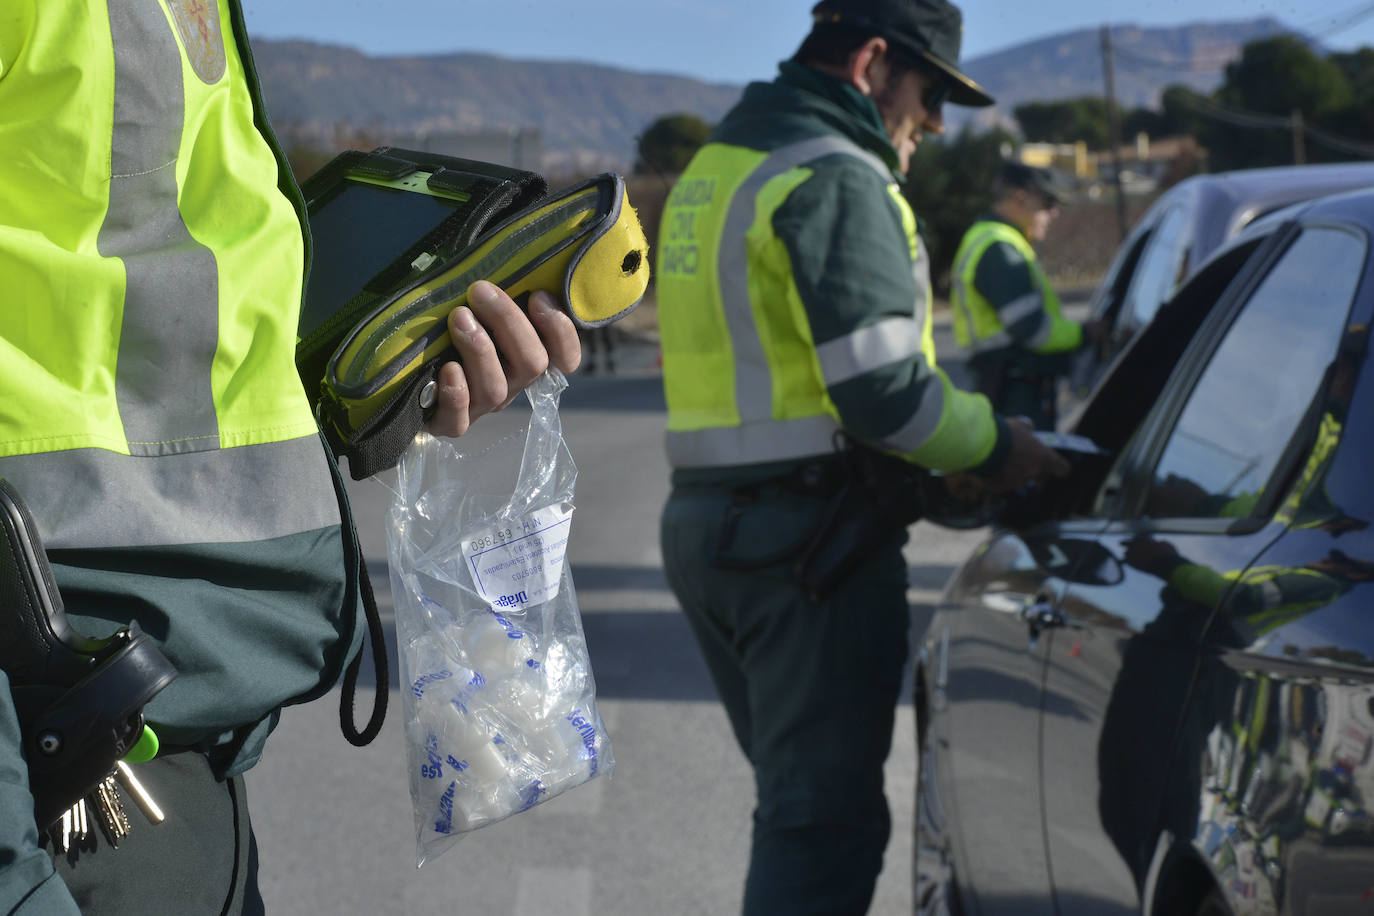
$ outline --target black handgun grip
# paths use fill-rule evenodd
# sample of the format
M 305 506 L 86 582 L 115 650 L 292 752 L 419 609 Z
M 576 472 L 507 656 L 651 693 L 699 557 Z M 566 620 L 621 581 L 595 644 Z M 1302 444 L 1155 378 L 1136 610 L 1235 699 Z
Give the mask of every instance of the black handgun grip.
M 6 673 L 21 730 L 37 824 L 45 827 L 101 781 L 143 733 L 142 707 L 176 677 L 176 671 L 151 640 L 133 624 L 104 639 L 89 639 L 71 628 L 34 519 L 14 487 L 0 477 L 0 668 Z
M 68 686 L 93 669 L 104 642 L 82 637 L 70 627 L 34 521 L 25 503 L 9 482 L 0 477 L 0 664 L 14 684 Z

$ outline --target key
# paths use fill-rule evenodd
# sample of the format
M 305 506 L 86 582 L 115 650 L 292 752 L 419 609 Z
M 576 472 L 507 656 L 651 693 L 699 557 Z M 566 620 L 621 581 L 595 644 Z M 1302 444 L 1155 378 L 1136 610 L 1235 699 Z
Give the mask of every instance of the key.
M 112 798 L 110 787 L 111 778 L 98 785 L 92 794 L 92 800 L 101 817 L 101 822 L 105 829 L 105 834 L 111 845 L 117 848 L 121 839 L 127 834 L 127 824 L 122 822 L 119 813 L 115 807 L 118 803 L 117 798 Z
M 104 785 L 112 812 L 123 836 L 128 834 L 131 828 L 126 812 L 124 808 L 118 787 L 113 775 L 106 778 Z
M 60 852 L 66 853 L 71 848 L 73 816 L 73 809 L 68 809 L 61 816 L 57 833 L 57 844 Z
M 165 814 L 142 783 L 135 776 L 132 769 L 128 764 L 121 760 L 117 764 L 118 769 L 116 775 L 123 786 L 129 793 L 138 807 L 152 824 L 161 824 L 165 819 Z

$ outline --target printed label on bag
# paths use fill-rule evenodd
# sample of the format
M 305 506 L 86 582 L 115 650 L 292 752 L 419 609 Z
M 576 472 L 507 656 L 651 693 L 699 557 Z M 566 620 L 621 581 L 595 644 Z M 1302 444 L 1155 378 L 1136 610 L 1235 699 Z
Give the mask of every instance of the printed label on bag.
M 572 505 L 565 503 L 540 509 L 498 527 L 472 532 L 464 538 L 463 551 L 478 594 L 495 609 L 518 610 L 548 601 L 558 594 L 569 539 Z

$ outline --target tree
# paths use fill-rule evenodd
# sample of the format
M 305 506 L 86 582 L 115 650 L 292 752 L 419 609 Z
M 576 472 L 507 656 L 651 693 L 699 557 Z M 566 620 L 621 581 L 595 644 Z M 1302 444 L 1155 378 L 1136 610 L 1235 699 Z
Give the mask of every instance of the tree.
M 1001 167 L 1004 147 L 1012 145 L 1013 137 L 1001 129 L 979 132 L 967 127 L 956 136 L 927 140 L 919 146 L 908 171 L 909 177 L 904 192 L 920 222 L 931 258 L 931 278 L 937 294 L 943 295 L 948 291 L 950 269 L 963 233 L 991 206 L 993 185 Z
M 1227 66 L 1224 85 L 1217 92 L 1217 101 L 1226 107 L 1285 116 L 1299 109 L 1309 121 L 1316 121 L 1326 114 L 1349 105 L 1353 99 L 1350 83 L 1340 66 L 1329 59 L 1320 58 L 1304 41 L 1290 35 L 1280 35 L 1248 43 L 1243 49 L 1241 58 Z
M 1146 108 L 1135 108 L 1125 112 L 1122 117 L 1122 130 L 1123 138 L 1129 143 L 1140 133 L 1145 133 L 1152 139 L 1169 135 L 1165 114 Z
M 1352 89 L 1352 103 L 1344 108 L 1331 114 L 1323 124 L 1337 134 L 1367 140 L 1374 136 L 1374 48 L 1364 47 L 1353 52 L 1332 54 L 1328 59 L 1344 74 Z
M 1225 81 L 1215 94 L 1216 104 L 1226 111 L 1248 113 L 1288 119 L 1298 112 L 1305 126 L 1314 126 L 1339 116 L 1354 104 L 1354 95 L 1349 79 L 1337 63 L 1317 55 L 1307 44 L 1292 36 L 1282 35 L 1249 43 L 1243 48 L 1241 58 L 1226 68 Z M 1224 116 L 1214 117 L 1204 130 L 1202 140 L 1211 152 L 1212 165 L 1219 169 L 1249 168 L 1294 162 L 1294 134 L 1280 123 L 1268 129 L 1243 124 Z M 1306 145 L 1307 158 L 1316 161 L 1349 158 L 1345 155 Z
M 1051 102 L 1032 102 L 1015 107 L 1013 113 L 1027 142 L 1070 143 L 1082 140 L 1092 149 L 1104 149 L 1108 142 L 1108 115 L 1105 100 L 1093 95 L 1078 98 Z
M 695 115 L 686 112 L 661 116 L 638 138 L 636 163 L 633 170 L 637 174 L 654 174 L 667 175 L 680 173 L 700 147 L 704 145 L 712 129 L 711 125 Z
M 1205 131 L 1207 122 L 1201 113 L 1202 108 L 1210 102 L 1207 97 L 1186 86 L 1176 85 L 1164 89 L 1161 98 L 1161 105 L 1164 135 L 1201 137 Z

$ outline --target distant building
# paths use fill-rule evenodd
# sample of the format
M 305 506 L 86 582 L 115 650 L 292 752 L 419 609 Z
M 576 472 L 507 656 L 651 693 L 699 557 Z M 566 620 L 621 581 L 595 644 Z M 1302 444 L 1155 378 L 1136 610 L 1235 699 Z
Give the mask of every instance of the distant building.
M 1120 161 L 1123 190 L 1128 194 L 1148 194 L 1161 187 L 1166 187 L 1202 169 L 1206 159 L 1206 151 L 1191 137 L 1167 137 L 1152 141 L 1145 133 L 1139 133 L 1132 144 L 1122 146 L 1116 151 Z M 1090 152 L 1083 141 L 1068 144 L 1026 143 L 1017 148 L 1015 155 L 1026 164 L 1051 169 L 1067 177 L 1090 197 L 1098 197 L 1106 185 L 1113 181 L 1115 168 L 1111 151 Z

